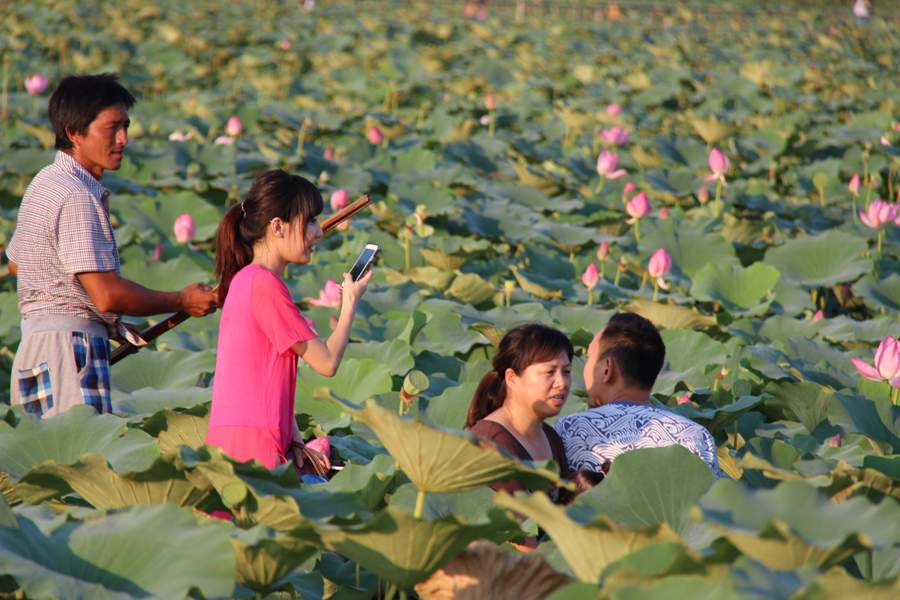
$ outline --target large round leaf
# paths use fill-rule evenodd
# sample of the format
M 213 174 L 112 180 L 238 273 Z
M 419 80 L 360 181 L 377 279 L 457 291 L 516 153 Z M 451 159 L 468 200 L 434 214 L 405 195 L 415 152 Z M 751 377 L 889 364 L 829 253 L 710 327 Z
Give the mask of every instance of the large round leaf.
M 774 289 L 780 274 L 777 269 L 763 263 L 755 263 L 747 268 L 732 264 L 716 264 L 706 264 L 694 277 L 690 292 L 692 296 L 700 300 L 720 302 L 725 310 L 737 316 L 756 315 L 765 312 L 771 302 Z
M 809 236 L 792 239 L 781 246 L 770 249 L 766 254 L 766 263 L 777 268 L 784 279 L 808 287 L 819 287 L 854 281 L 861 275 L 872 272 L 872 260 L 861 257 L 867 248 L 866 240 L 841 231 L 831 230 L 817 236 Z

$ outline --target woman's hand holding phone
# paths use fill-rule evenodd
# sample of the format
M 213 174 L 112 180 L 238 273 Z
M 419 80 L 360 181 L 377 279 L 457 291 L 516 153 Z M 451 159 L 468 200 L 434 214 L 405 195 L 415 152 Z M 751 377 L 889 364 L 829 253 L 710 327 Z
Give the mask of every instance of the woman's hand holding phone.
M 369 268 L 365 274 L 358 280 L 354 282 L 349 272 L 343 274 L 342 291 L 342 303 L 344 307 L 350 306 L 355 307 L 359 299 L 363 296 L 367 289 L 367 286 L 373 274 L 373 269 Z

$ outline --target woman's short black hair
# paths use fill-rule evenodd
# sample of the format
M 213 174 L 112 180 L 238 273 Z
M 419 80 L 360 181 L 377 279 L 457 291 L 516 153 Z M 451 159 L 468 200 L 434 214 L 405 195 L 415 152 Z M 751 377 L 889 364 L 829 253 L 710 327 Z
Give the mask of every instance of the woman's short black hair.
M 49 117 L 55 133 L 55 147 L 59 150 L 71 149 L 73 145 L 66 132 L 67 129 L 82 134 L 86 133 L 89 126 L 101 111 L 112 106 L 123 104 L 130 109 L 135 102 L 135 97 L 120 83 L 116 74 L 104 73 L 96 75 L 68 76 L 63 79 L 53 93 L 49 101 L 48 109 Z

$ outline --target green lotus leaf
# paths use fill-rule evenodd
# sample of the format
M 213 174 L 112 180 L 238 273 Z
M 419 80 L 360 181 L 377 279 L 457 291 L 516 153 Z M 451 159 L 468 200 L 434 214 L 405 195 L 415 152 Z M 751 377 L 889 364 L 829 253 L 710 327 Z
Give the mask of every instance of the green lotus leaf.
M 189 481 L 176 465 L 163 459 L 157 459 L 149 469 L 138 472 L 119 473 L 109 467 L 105 458 L 98 454 L 90 453 L 82 456 L 79 461 L 71 465 L 62 465 L 48 460 L 33 468 L 20 482 L 20 486 L 27 487 L 30 493 L 28 497 L 21 491 L 20 496 L 27 501 L 43 500 L 58 493 L 59 488 L 48 486 L 46 478 L 55 478 L 63 481 L 82 498 L 98 509 L 107 510 L 145 504 L 173 503 L 182 506 L 195 506 L 207 498 L 210 492 L 210 486 L 197 487 L 196 481 Z M 38 490 L 48 490 L 42 494 L 38 494 Z
M 190 387 L 174 389 L 164 389 L 144 388 L 127 393 L 114 389 L 112 395 L 113 414 L 129 417 L 144 417 L 152 415 L 166 409 L 185 408 L 211 402 L 212 396 L 212 388 Z
M 639 298 L 632 301 L 626 306 L 626 310 L 639 314 L 652 322 L 659 328 L 664 329 L 668 328 L 675 329 L 683 328 L 687 329 L 698 328 L 705 328 L 715 324 L 715 318 L 701 314 L 690 309 L 669 304 L 662 304 Z
M 414 350 L 418 352 L 427 351 L 443 355 L 451 355 L 468 352 L 476 345 L 489 343 L 488 339 L 476 331 L 464 326 L 460 315 L 445 309 L 431 313 L 428 321 L 415 337 L 413 344 Z
M 308 365 L 302 362 L 297 389 L 296 408 L 316 416 L 320 401 L 314 400 L 314 390 L 324 387 L 334 394 L 359 402 L 378 394 L 390 392 L 392 388 L 391 369 L 382 362 L 380 357 L 371 356 L 363 359 L 347 359 L 343 360 L 335 376 L 330 378 L 315 373 Z
M 209 350 L 201 352 L 190 352 L 182 350 L 174 350 L 166 352 L 157 352 L 144 350 L 123 360 L 115 366 L 111 378 L 113 388 L 127 393 L 146 388 L 163 389 L 189 388 L 203 381 L 204 374 L 213 372 L 215 367 L 215 354 Z
M 896 598 L 897 586 L 897 581 L 896 577 L 873 582 L 859 579 L 851 575 L 844 568 L 836 567 L 815 578 L 799 595 L 795 596 L 798 600 L 811 600 L 815 599 L 828 600 L 842 600 L 848 598 L 865 598 L 869 600 L 891 600 Z
M 210 272 L 188 256 L 181 254 L 175 259 L 163 261 L 158 261 L 148 257 L 141 260 L 135 257 L 126 258 L 122 267 L 122 275 L 144 286 L 152 289 L 174 291 L 194 283 L 210 283 L 213 278 Z M 129 361 L 134 360 L 130 356 Z
M 403 511 L 388 507 L 363 524 L 339 527 L 319 526 L 317 532 L 328 547 L 348 557 L 399 586 L 409 587 L 423 580 L 460 553 L 471 541 L 489 536 L 495 529 L 494 523 L 479 525 L 462 525 L 452 515 L 433 520 L 418 519 Z M 506 519 L 501 513 L 498 518 Z
M 465 382 L 458 386 L 448 387 L 441 394 L 430 399 L 426 412 L 427 420 L 435 425 L 455 429 L 463 429 L 466 423 L 466 419 L 470 403 L 479 382 Z
M 234 549 L 235 563 L 235 575 L 238 583 L 256 592 L 265 593 L 275 588 L 280 581 L 319 550 L 318 545 L 309 541 L 316 538 L 315 534 L 308 531 L 304 532 L 303 539 L 298 535 L 278 535 L 263 527 L 259 526 L 247 530 L 236 529 L 230 540 Z
M 23 419 L 16 428 L 0 429 L 0 469 L 17 479 L 23 476 L 36 465 L 44 461 L 53 461 L 62 465 L 74 464 L 85 453 L 101 453 L 117 472 L 139 471 L 149 468 L 159 454 L 152 437 L 141 431 L 128 428 L 126 420 L 112 415 L 97 415 L 91 406 L 77 406 L 57 416 L 43 420 Z
M 880 280 L 871 275 L 865 276 L 852 287 L 854 294 L 863 298 L 867 305 L 873 308 L 895 312 L 900 311 L 900 274 L 894 273 Z
M 731 264 L 708 264 L 695 274 L 690 292 L 692 296 L 700 300 L 720 302 L 725 310 L 735 315 L 757 315 L 765 312 L 771 302 L 775 285 L 780 275 L 777 269 L 762 263 L 755 263 L 747 268 Z
M 522 289 L 535 296 L 542 299 L 557 299 L 563 296 L 560 289 L 547 288 L 544 284 L 538 282 L 533 275 L 525 273 L 516 267 L 510 267 L 517 282 Z
M 607 567 L 627 555 L 648 545 L 666 542 L 677 542 L 677 536 L 665 525 L 645 530 L 633 530 L 617 526 L 601 517 L 588 524 L 580 524 L 568 516 L 564 507 L 553 504 L 544 493 L 535 493 L 528 496 L 521 494 L 512 496 L 505 492 L 499 492 L 495 500 L 496 504 L 526 516 L 537 522 L 552 538 L 575 575 L 582 581 L 596 582 Z
M 13 577 L 23 592 L 30 597 L 73 597 L 118 599 L 156 597 L 184 598 L 195 588 L 206 597 L 228 597 L 233 590 L 235 561 L 226 527 L 216 522 L 198 522 L 189 510 L 169 504 L 133 507 L 118 513 L 95 518 L 85 523 L 70 522 L 49 533 L 42 532 L 29 518 L 18 517 L 18 528 L 0 527 L 0 571 Z
M 570 508 L 570 515 L 578 514 L 582 521 L 592 520 L 598 514 L 604 515 L 620 525 L 634 529 L 666 523 L 679 534 L 684 534 L 689 527 L 688 510 L 703 496 L 713 483 L 714 478 L 709 466 L 698 457 L 680 445 L 658 448 L 645 448 L 633 450 L 617 457 L 608 477 L 599 485 L 578 497 Z M 584 518 L 585 513 L 591 514 L 589 519 Z
M 656 394 L 668 395 L 673 393 L 677 384 L 683 382 L 694 388 L 710 385 L 715 374 L 728 360 L 728 349 L 723 343 L 713 339 L 706 334 L 686 329 L 666 329 L 660 333 L 668 351 L 666 367 L 659 375 L 653 389 Z
M 12 292 L 4 292 L 0 294 L 0 339 L 6 344 L 12 346 L 19 340 L 20 336 L 19 330 L 21 318 L 18 312 L 18 298 L 16 293 Z
M 684 597 L 701 598 L 708 600 L 739 600 L 746 597 L 736 591 L 734 584 L 730 580 L 723 578 L 712 578 L 702 575 L 674 575 L 649 584 L 624 586 L 619 588 L 609 596 L 613 600 L 665 600 Z
M 508 458 L 470 434 L 428 426 L 424 423 L 403 418 L 369 400 L 363 407 L 335 398 L 353 418 L 363 421 L 373 430 L 404 472 L 422 493 L 460 492 L 507 479 L 518 479 L 530 485 L 542 486 L 561 482 L 559 475 L 550 469 L 531 465 Z
M 196 227 L 194 240 L 200 242 L 210 240 L 215 234 L 221 218 L 220 209 L 207 202 L 193 192 L 184 191 L 171 194 L 159 195 L 155 197 L 140 197 L 116 196 L 111 204 L 111 212 L 119 215 L 121 220 L 130 224 L 140 231 L 152 230 L 158 233 L 161 240 L 174 240 L 173 226 L 178 216 L 184 213 L 190 214 Z
M 362 465 L 351 463 L 345 464 L 344 468 L 326 484 L 321 487 L 334 494 L 348 493 L 356 495 L 368 511 L 374 511 L 383 505 L 386 493 L 394 484 L 397 474 L 393 460 L 388 454 L 378 454 L 368 464 Z
M 809 287 L 831 286 L 840 283 L 852 282 L 860 276 L 872 272 L 872 260 L 861 257 L 867 248 L 867 240 L 836 230 L 831 230 L 816 236 L 809 236 L 792 239 L 781 246 L 772 248 L 766 252 L 766 263 L 778 269 L 785 280 Z
M 374 341 L 349 344 L 344 355 L 344 359 L 357 359 L 376 358 L 381 362 L 389 367 L 392 375 L 402 376 L 415 366 L 415 362 L 412 356 L 412 350 L 409 344 L 399 338 L 382 342 Z
M 801 472 L 793 468 L 780 468 L 768 460 L 747 452 L 741 459 L 740 468 L 761 471 L 768 479 L 779 480 L 803 480 L 817 488 L 826 488 L 836 502 L 859 492 L 873 490 L 885 495 L 900 499 L 900 485 L 896 478 L 887 475 L 882 471 L 872 468 L 856 468 L 843 461 L 838 461 L 836 466 L 831 468 L 827 465 L 823 465 L 823 471 Z
M 800 422 L 811 435 L 819 425 L 827 419 L 829 408 L 834 399 L 834 393 L 823 387 L 811 382 L 780 382 L 769 384 L 765 389 L 772 397 L 765 400 L 764 406 L 779 409 L 789 418 Z
M 832 503 L 814 487 L 803 481 L 785 481 L 772 490 L 749 490 L 730 480 L 719 480 L 700 502 L 704 518 L 719 529 L 726 538 L 744 554 L 774 569 L 796 569 L 808 564 L 826 568 L 864 548 L 891 547 L 900 537 L 900 506 L 893 500 L 874 504 L 864 497 L 854 497 L 840 503 Z
M 475 305 L 484 303 L 492 298 L 498 291 L 495 287 L 478 275 L 473 273 L 461 273 L 454 278 L 452 283 L 448 289 L 443 293 L 449 297 L 454 298 L 466 303 Z

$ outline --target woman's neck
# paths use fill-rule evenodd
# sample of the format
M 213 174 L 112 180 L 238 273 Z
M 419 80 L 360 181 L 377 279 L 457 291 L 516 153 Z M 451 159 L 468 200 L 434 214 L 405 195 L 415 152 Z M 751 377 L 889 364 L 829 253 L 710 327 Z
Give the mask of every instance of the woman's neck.
M 288 263 L 274 253 L 269 251 L 261 245 L 254 248 L 253 259 L 250 263 L 259 265 L 279 276 L 283 273 L 287 264 Z
M 538 439 L 538 437 L 543 435 L 542 422 L 534 413 L 521 411 L 511 410 L 507 401 L 500 408 L 491 415 L 518 436 L 527 439 Z

